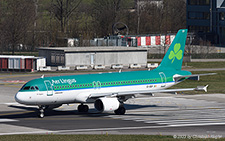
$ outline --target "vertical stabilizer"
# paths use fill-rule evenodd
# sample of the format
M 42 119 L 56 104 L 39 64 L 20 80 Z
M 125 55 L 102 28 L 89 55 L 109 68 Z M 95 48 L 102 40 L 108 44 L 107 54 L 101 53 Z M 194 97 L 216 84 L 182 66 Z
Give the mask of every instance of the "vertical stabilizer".
M 184 51 L 187 35 L 187 29 L 180 29 L 176 35 L 176 36 L 169 48 L 163 59 L 161 63 L 157 69 L 171 69 L 181 70 L 183 59 Z

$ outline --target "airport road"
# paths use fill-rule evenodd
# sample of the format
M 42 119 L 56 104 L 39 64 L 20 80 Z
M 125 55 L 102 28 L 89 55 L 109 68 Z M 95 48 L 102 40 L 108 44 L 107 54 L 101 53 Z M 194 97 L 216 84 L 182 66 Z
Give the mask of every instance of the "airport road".
M 57 109 L 52 111 L 46 111 L 46 117 L 42 119 L 37 118 L 36 113 L 36 107 L 26 106 L 18 104 L 14 101 L 14 96 L 24 82 L 41 76 L 38 74 L 19 74 L 17 75 L 0 75 L 0 135 L 15 134 L 107 134 L 142 134 L 173 135 L 176 137 L 197 137 L 195 136 L 204 137 L 225 137 L 225 94 L 213 94 L 191 95 L 184 95 L 180 94 L 176 95 L 168 94 L 157 94 L 153 97 L 142 97 L 128 100 L 125 105 L 127 111 L 126 115 L 115 115 L 112 113 L 101 114 L 94 110 L 92 103 L 90 106 L 90 113 L 86 114 L 78 113 L 76 109 L 78 104 L 64 105 Z

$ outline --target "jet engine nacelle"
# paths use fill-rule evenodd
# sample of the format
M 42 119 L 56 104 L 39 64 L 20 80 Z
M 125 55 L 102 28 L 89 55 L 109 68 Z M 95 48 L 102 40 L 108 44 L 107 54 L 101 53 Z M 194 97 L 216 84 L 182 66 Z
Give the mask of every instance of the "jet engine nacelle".
M 103 112 L 108 112 L 113 111 L 118 109 L 120 105 L 120 103 L 117 98 L 107 98 L 103 97 L 105 98 L 100 98 L 95 101 L 94 105 L 97 110 Z

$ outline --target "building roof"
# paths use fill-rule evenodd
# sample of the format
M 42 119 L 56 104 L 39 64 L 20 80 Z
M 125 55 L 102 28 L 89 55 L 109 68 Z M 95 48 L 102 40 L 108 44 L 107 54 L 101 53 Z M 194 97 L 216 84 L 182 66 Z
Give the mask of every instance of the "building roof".
M 50 50 L 57 51 L 72 52 L 107 52 L 128 51 L 147 51 L 147 49 L 145 48 L 129 47 L 115 47 L 108 46 L 104 47 L 41 47 L 37 49 L 42 50 Z
M 25 56 L 11 55 L 0 55 L 0 58 L 19 58 L 23 59 L 28 58 L 34 58 L 34 56 Z
M 22 56 L 14 55 L 0 55 L 0 58 L 7 58 L 12 59 L 10 58 L 15 59 L 29 59 L 27 58 L 32 59 L 39 59 L 44 57 L 41 57 L 30 56 L 26 56 L 20 55 Z

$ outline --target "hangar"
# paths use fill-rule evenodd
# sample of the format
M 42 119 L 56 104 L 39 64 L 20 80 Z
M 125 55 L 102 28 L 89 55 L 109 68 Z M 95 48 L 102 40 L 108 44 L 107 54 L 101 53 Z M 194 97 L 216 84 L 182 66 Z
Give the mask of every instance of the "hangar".
M 90 66 L 99 65 L 110 66 L 114 64 L 121 64 L 124 66 L 128 66 L 131 64 L 145 64 L 146 66 L 147 60 L 147 49 L 134 47 L 110 47 L 106 46 L 108 47 L 42 47 L 38 48 L 39 50 L 39 56 L 41 57 L 45 57 L 46 59 L 46 64 L 49 66 L 63 66 L 74 67 L 78 65 L 83 65 Z

